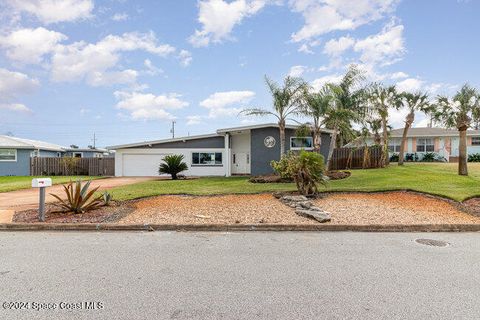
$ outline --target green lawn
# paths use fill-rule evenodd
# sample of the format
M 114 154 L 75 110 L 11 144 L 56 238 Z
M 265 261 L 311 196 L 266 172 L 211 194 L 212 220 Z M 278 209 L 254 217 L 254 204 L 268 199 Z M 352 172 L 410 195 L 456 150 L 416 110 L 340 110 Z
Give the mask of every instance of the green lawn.
M 480 163 L 469 163 L 470 176 L 464 177 L 456 175 L 457 164 L 448 164 L 438 163 L 424 164 L 418 163 L 414 164 L 408 163 L 403 167 L 393 164 L 386 169 L 352 170 L 352 176 L 344 180 L 330 181 L 327 187 L 322 189 L 326 191 L 376 191 L 408 189 L 442 196 L 461 201 L 469 197 L 480 195 Z M 112 194 L 116 200 L 125 200 L 165 194 L 183 194 L 200 195 L 240 193 L 254 193 L 295 190 L 295 185 L 291 183 L 281 184 L 253 184 L 248 182 L 248 178 L 242 177 L 235 177 L 227 178 L 217 177 L 215 178 L 203 178 L 191 180 L 180 180 L 176 181 L 166 180 L 150 181 L 116 188 L 112 190 Z
M 23 189 L 31 188 L 31 183 L 32 179 L 37 177 L 31 176 L 0 176 L 0 192 L 5 192 Z M 56 176 L 52 178 L 52 184 L 57 184 L 69 182 L 71 180 L 75 180 L 79 179 L 86 180 L 90 180 L 102 178 L 103 177 L 77 176 Z M 42 178 L 41 176 L 37 178 Z

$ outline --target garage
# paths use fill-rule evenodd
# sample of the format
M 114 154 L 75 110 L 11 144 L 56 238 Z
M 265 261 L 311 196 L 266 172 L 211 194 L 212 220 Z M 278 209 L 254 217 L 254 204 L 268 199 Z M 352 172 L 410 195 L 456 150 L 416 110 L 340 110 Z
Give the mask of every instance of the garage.
M 157 176 L 160 174 L 158 172 L 159 166 L 166 153 L 144 154 L 135 154 L 123 153 L 123 166 L 122 170 L 123 172 L 122 176 Z

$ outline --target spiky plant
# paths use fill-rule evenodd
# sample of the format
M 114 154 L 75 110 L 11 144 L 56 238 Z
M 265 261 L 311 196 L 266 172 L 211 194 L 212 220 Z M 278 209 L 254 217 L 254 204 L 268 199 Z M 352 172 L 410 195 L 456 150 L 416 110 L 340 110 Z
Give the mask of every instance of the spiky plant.
M 66 195 L 66 199 L 62 199 L 60 196 L 54 194 L 50 194 L 60 202 L 55 204 L 55 205 L 63 209 L 68 212 L 72 212 L 76 214 L 85 212 L 99 207 L 103 204 L 102 201 L 103 194 L 95 197 L 95 193 L 99 187 L 97 187 L 89 191 L 91 181 L 89 181 L 82 186 L 82 180 L 78 180 L 74 182 L 70 181 L 67 185 L 63 185 L 64 190 Z
M 160 164 L 159 171 L 160 174 L 170 174 L 172 178 L 172 180 L 177 180 L 178 178 L 178 173 L 188 170 L 188 166 L 184 161 L 183 163 L 184 156 L 182 155 L 168 155 L 163 158 L 163 163 Z

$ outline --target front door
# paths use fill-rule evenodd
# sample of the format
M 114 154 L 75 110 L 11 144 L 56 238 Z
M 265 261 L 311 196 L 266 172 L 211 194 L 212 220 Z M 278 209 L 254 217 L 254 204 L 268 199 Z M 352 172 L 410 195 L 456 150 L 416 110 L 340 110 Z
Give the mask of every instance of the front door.
M 248 169 L 247 171 L 248 165 L 248 154 L 246 153 L 233 153 L 232 158 L 232 174 L 248 174 Z

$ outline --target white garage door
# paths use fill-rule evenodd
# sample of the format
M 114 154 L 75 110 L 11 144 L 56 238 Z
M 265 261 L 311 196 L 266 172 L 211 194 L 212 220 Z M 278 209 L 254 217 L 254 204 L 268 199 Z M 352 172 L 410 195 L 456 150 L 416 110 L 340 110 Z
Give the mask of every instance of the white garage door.
M 158 170 L 159 166 L 163 159 L 166 154 L 123 154 L 123 176 L 159 176 Z

